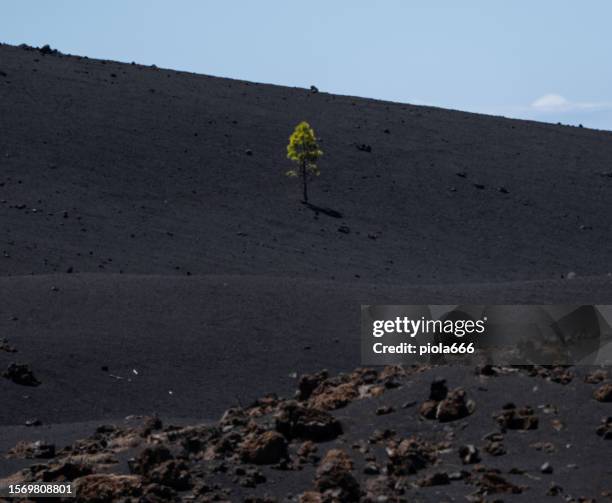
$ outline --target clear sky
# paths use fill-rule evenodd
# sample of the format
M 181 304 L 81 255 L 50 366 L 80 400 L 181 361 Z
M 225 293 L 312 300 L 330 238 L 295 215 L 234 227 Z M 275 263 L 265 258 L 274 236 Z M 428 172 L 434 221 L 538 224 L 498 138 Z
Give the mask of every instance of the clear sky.
M 39 46 L 47 43 L 63 52 L 144 64 L 262 82 L 305 87 L 315 84 L 323 91 L 570 124 L 612 130 L 612 2 L 608 0 L 379 0 L 165 0 L 109 0 L 94 2 L 82 0 L 0 0 L 0 41 L 13 44 L 25 43 Z

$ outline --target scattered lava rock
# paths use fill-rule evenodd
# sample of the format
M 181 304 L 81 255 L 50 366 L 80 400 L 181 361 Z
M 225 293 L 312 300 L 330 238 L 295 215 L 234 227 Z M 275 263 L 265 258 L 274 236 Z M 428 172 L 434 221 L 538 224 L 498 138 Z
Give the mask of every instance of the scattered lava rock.
M 377 503 L 382 502 L 395 503 L 399 503 L 399 500 L 394 489 L 395 483 L 392 478 L 384 475 L 383 475 L 367 479 L 365 485 L 365 498 L 361 501 L 364 503 Z
M 584 381 L 589 384 L 598 384 L 602 382 L 608 378 L 608 374 L 606 370 L 598 369 L 589 373 L 585 376 Z
M 170 451 L 167 447 L 160 445 L 156 445 L 144 449 L 135 461 L 131 464 L 131 468 L 134 473 L 141 475 L 145 475 L 153 470 L 157 466 L 165 462 L 173 459 L 172 453 Z
M 188 466 L 184 461 L 176 460 L 168 460 L 156 466 L 145 475 L 145 481 L 155 483 L 172 488 L 179 491 L 188 490 L 191 486 L 191 479 Z
M 298 383 L 298 388 L 297 399 L 303 401 L 308 400 L 312 394 L 329 376 L 327 370 L 323 370 L 314 374 L 306 374 L 301 376 Z
M 267 431 L 261 434 L 252 434 L 244 440 L 241 446 L 241 457 L 245 462 L 257 464 L 275 464 L 287 457 L 287 443 L 285 437 L 279 433 L 272 431 Z
M 316 462 L 320 459 L 317 453 L 318 449 L 316 444 L 311 441 L 306 441 L 301 444 L 297 450 L 297 454 L 301 463 Z
M 435 379 L 430 386 L 430 394 L 429 398 L 430 400 L 438 402 L 443 400 L 447 397 L 448 393 L 448 388 L 446 384 L 446 379 Z
M 58 53 L 57 49 L 52 49 L 49 44 L 45 44 L 45 45 L 38 49 L 41 54 L 46 55 L 51 55 L 58 54 Z
M 484 449 L 489 455 L 494 456 L 500 456 L 506 454 L 506 449 L 503 443 L 504 436 L 500 433 L 494 433 L 486 436 L 486 442 Z
M 40 473 L 39 479 L 45 482 L 57 482 L 72 481 L 80 477 L 92 474 L 91 467 L 83 463 L 67 461 L 66 462 L 62 462 L 51 465 Z
M 444 472 L 437 472 L 432 474 L 428 475 L 417 481 L 417 485 L 421 487 L 430 487 L 443 485 L 447 485 L 451 482 L 448 474 Z
M 422 433 L 409 437 L 387 427 L 392 418 L 375 418 L 373 410 L 389 411 L 379 400 L 357 407 L 359 413 L 369 414 L 373 429 L 354 428 L 348 417 L 344 436 L 342 424 L 329 410 L 366 397 L 378 397 L 387 390 L 405 385 L 407 377 L 420 370 L 388 366 L 385 370 L 362 369 L 332 377 L 325 371 L 300 377 L 295 400 L 282 399 L 273 394 L 266 395 L 248 406 L 229 409 L 218 422 L 184 427 L 165 425 L 157 417 L 135 418 L 141 422 L 99 426 L 91 436 L 56 452 L 46 452 L 43 445 L 23 444 L 19 450 L 21 457 L 46 459 L 12 476 L 23 482 L 72 480 L 83 500 L 92 501 L 160 502 L 199 501 L 243 501 L 253 503 L 270 503 L 281 500 L 326 503 L 360 502 L 365 503 L 401 503 L 428 492 L 433 502 L 457 496 L 456 486 L 474 485 L 476 492 L 466 498 L 474 502 L 492 501 L 488 495 L 522 493 L 526 488 L 513 477 L 530 476 L 530 470 L 516 467 L 502 471 L 482 465 L 481 457 L 499 463 L 483 454 L 498 456 L 506 453 L 503 432 L 495 431 L 483 437 L 484 445 L 454 443 L 460 437 L 465 443 L 475 432 L 458 437 L 464 426 L 474 427 L 470 420 L 454 424 L 420 423 L 415 427 Z M 431 385 L 428 399 L 420 409 L 442 423 L 471 414 L 473 407 L 461 388 L 449 390 L 444 380 L 436 379 Z M 519 408 L 510 403 L 494 416 L 501 429 L 536 429 L 538 420 L 530 406 Z M 534 465 L 543 473 L 549 473 L 544 461 L 561 473 L 564 462 L 554 445 L 535 434 L 526 455 L 547 456 Z M 265 482 L 293 476 L 307 480 L 315 470 L 312 489 L 299 495 L 265 496 L 267 490 L 284 490 L 279 486 L 258 486 Z M 413 415 L 414 411 L 400 411 L 398 404 L 407 397 L 395 391 L 385 395 L 385 402 L 397 407 L 397 420 Z M 612 416 L 602 420 L 596 431 L 601 439 L 612 440 Z M 545 476 L 538 473 L 540 494 L 544 494 L 549 486 Z M 132 474 L 124 474 L 118 461 L 136 456 L 127 462 Z M 542 414 L 555 413 L 556 407 L 541 404 Z M 560 446 L 562 433 L 543 428 L 542 434 L 559 435 Z M 457 469 L 457 453 L 467 469 Z M 501 366 L 495 369 L 503 375 L 509 368 Z M 435 488 L 453 483 L 448 489 Z M 602 407 L 592 401 L 591 407 Z M 536 370 L 535 376 L 545 376 Z
M 554 470 L 551 464 L 552 463 L 546 462 L 542 464 L 540 468 L 541 473 L 546 474 L 552 474 Z
M 352 473 L 353 465 L 352 461 L 348 454 L 339 449 L 331 449 L 324 457 L 316 471 L 315 486 L 318 491 L 324 494 L 327 492 L 332 493 L 335 501 L 349 503 L 358 501 L 360 496 L 360 488 L 359 484 Z
M 527 406 L 518 408 L 513 404 L 509 404 L 504 407 L 504 410 L 496 414 L 494 417 L 499 426 L 504 430 L 533 430 L 538 428 L 539 420 L 531 407 Z
M 604 440 L 612 440 L 612 416 L 602 419 L 601 423 L 598 427 L 596 431 L 597 435 L 601 436 Z
M 81 500 L 93 503 L 104 503 L 112 501 L 118 501 L 128 497 L 132 497 L 136 498 L 142 495 L 143 489 L 143 484 L 141 476 L 131 475 L 101 474 L 92 474 L 79 478 L 74 481 L 74 490 Z
M 385 415 L 393 413 L 395 411 L 394 407 L 387 405 L 383 406 L 381 406 L 376 409 L 376 415 Z
M 357 144 L 356 147 L 359 150 L 365 152 L 370 153 L 372 152 L 372 148 L 370 145 L 366 144 Z
M 594 391 L 593 397 L 598 401 L 603 402 L 612 402 L 612 383 L 604 384 Z
M 519 494 L 523 492 L 523 488 L 508 481 L 495 471 L 490 470 L 480 474 L 476 474 L 472 481 L 478 488 L 478 493 L 483 495 L 503 493 L 510 494 Z
M 17 351 L 8 341 L 6 338 L 0 338 L 0 351 L 8 352 L 9 353 L 13 353 Z
M 436 380 L 431 384 L 430 393 L 430 398 L 421 405 L 419 411 L 422 417 L 429 419 L 436 419 L 441 422 L 449 422 L 463 418 L 471 414 L 475 408 L 475 403 L 471 400 L 467 400 L 465 391 L 461 388 L 457 388 L 449 392 L 444 380 Z
M 460 447 L 459 450 L 459 455 L 464 465 L 465 464 L 471 464 L 480 462 L 480 457 L 478 449 L 472 444 L 468 444 Z
M 29 459 L 50 459 L 55 457 L 56 453 L 55 445 L 39 440 L 40 441 L 28 442 L 20 442 L 14 447 L 8 451 L 8 457 L 12 458 Z
M 447 397 L 438 404 L 436 415 L 436 419 L 441 422 L 448 422 L 463 418 L 471 414 L 475 407 L 474 402 L 466 399 L 466 394 L 464 390 L 460 388 L 458 388 L 448 393 Z
M 14 383 L 26 386 L 37 386 L 41 384 L 41 383 L 34 375 L 28 364 L 22 364 L 12 363 L 2 375 L 4 377 L 14 382 Z
M 282 434 L 288 439 L 300 438 L 306 440 L 311 440 L 317 442 L 331 440 L 342 434 L 342 427 L 339 421 L 330 414 L 324 411 L 312 408 L 307 408 L 294 401 L 288 401 L 281 406 L 275 418 L 276 422 L 276 430 Z
M 389 474 L 398 475 L 409 475 L 414 474 L 432 464 L 437 460 L 437 448 L 430 443 L 415 437 L 411 437 L 402 440 L 398 443 L 391 443 L 387 448 L 387 453 L 389 458 L 389 462 L 387 468 Z

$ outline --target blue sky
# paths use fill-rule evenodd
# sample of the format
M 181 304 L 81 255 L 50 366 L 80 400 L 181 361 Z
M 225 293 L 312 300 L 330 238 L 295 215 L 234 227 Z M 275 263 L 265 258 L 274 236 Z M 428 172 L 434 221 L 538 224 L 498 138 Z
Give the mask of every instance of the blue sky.
M 270 0 L 109 0 L 94 3 L 81 0 L 2 0 L 0 4 L 0 41 L 13 44 L 49 45 L 67 53 L 148 64 L 214 75 L 302 87 L 314 84 L 324 91 L 569 124 L 612 130 L 612 2 L 605 0 L 573 1 L 559 0 L 421 0 L 312 0 L 305 2 Z

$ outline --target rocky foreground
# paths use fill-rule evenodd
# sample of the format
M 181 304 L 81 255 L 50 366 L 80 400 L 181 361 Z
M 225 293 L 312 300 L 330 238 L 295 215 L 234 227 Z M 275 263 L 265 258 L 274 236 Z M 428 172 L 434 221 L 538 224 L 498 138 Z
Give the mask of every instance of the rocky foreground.
M 360 368 L 351 373 L 330 377 L 326 371 L 299 377 L 296 395 L 288 400 L 270 393 L 249 406 L 230 408 L 217 423 L 182 426 L 164 425 L 159 417 L 129 418 L 124 423 L 100 425 L 91 436 L 60 449 L 44 440 L 18 443 L 8 453 L 9 457 L 31 459 L 35 463 L 0 483 L 73 481 L 79 500 L 94 502 L 119 501 L 239 501 L 264 503 L 291 501 L 306 503 L 332 502 L 485 501 L 612 501 L 612 381 L 607 370 L 553 367 L 485 368 L 420 367 Z

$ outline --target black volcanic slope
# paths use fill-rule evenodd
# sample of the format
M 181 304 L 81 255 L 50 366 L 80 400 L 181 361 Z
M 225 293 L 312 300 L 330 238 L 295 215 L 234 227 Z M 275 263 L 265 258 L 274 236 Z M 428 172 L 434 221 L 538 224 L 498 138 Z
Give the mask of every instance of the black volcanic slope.
M 0 46 L 0 209 L 3 226 L 1 273 L 5 275 L 61 272 L 108 272 L 174 274 L 262 274 L 329 279 L 383 283 L 452 283 L 553 278 L 570 271 L 590 275 L 610 272 L 612 221 L 609 217 L 612 177 L 601 176 L 612 170 L 612 133 L 514 120 L 222 79 L 126 64 L 41 53 L 8 46 Z M 325 153 L 321 163 L 322 175 L 312 188 L 312 202 L 342 212 L 343 220 L 316 215 L 299 204 L 299 183 L 282 175 L 289 168 L 284 149 L 293 126 L 306 119 L 315 127 Z M 350 234 L 337 232 L 339 225 L 349 226 Z M 362 143 L 371 146 L 371 153 L 356 148 Z
M 0 375 L 10 368 L 9 379 L 0 376 L 0 479 L 32 463 L 32 445 L 21 444 L 8 459 L 5 454 L 19 441 L 50 440 L 59 447 L 91 434 L 102 421 L 118 423 L 56 455 L 49 463 L 10 480 L 56 480 L 77 461 L 96 471 L 127 472 L 126 458 L 162 444 L 172 450 L 173 459 L 129 477 L 81 478 L 78 486 L 106 502 L 132 491 L 140 501 L 177 501 L 191 492 L 199 502 L 215 498 L 266 503 L 265 492 L 287 502 L 316 485 L 325 493 L 315 466 L 331 447 L 350 452 L 365 503 L 384 495 L 369 484 L 395 485 L 387 501 L 448 501 L 484 498 L 497 490 L 504 500 L 540 501 L 548 492 L 575 502 L 581 496 L 609 498 L 611 422 L 601 421 L 612 414 L 606 395 L 611 376 L 586 369 L 487 369 L 441 367 L 342 374 L 359 366 L 359 304 L 612 303 L 610 195 L 612 191 L 612 133 L 284 88 L 0 45 Z M 273 420 L 288 406 L 300 375 L 330 369 L 310 398 L 302 395 L 301 406 L 328 411 L 339 419 L 345 432 L 329 443 L 318 443 L 316 456 L 300 451 L 301 443 Z M 314 125 L 324 151 L 321 177 L 311 186 L 312 203 L 342 213 L 338 219 L 300 204 L 300 184 L 282 175 L 290 167 L 284 150 L 292 128 L 303 119 Z M 463 465 L 456 451 L 467 442 L 486 452 L 502 406 L 533 406 L 540 419 L 539 429 L 501 433 L 507 453 L 482 455 L 482 462 Z M 449 388 L 463 387 L 477 409 L 446 424 L 423 418 L 419 408 L 436 376 L 447 379 Z M 279 442 L 279 434 L 288 438 L 289 460 L 253 471 L 243 440 Z M 206 422 L 208 426 L 140 428 L 125 416 L 154 413 L 179 424 Z M 28 387 L 15 376 L 18 363 L 27 364 L 40 385 Z M 421 458 L 418 474 L 400 475 L 404 448 L 406 459 Z M 362 473 L 365 461 L 373 463 L 383 479 Z M 193 488 L 184 489 L 181 469 L 191 473 Z M 320 399 L 337 395 L 348 399 L 321 406 Z M 116 493 L 105 500 L 98 484 L 106 484 Z M 281 396 L 247 406 L 272 391 Z M 211 423 L 230 407 L 236 407 L 221 423 Z M 341 501 L 357 501 L 350 486 Z M 419 437 L 414 446 L 400 443 L 412 435 Z M 303 503 L 323 501 L 313 492 Z M 596 386 L 602 386 L 602 400 L 594 400 Z M 165 479 L 149 485 L 151 472 Z M 344 467 L 337 475 L 351 486 Z

